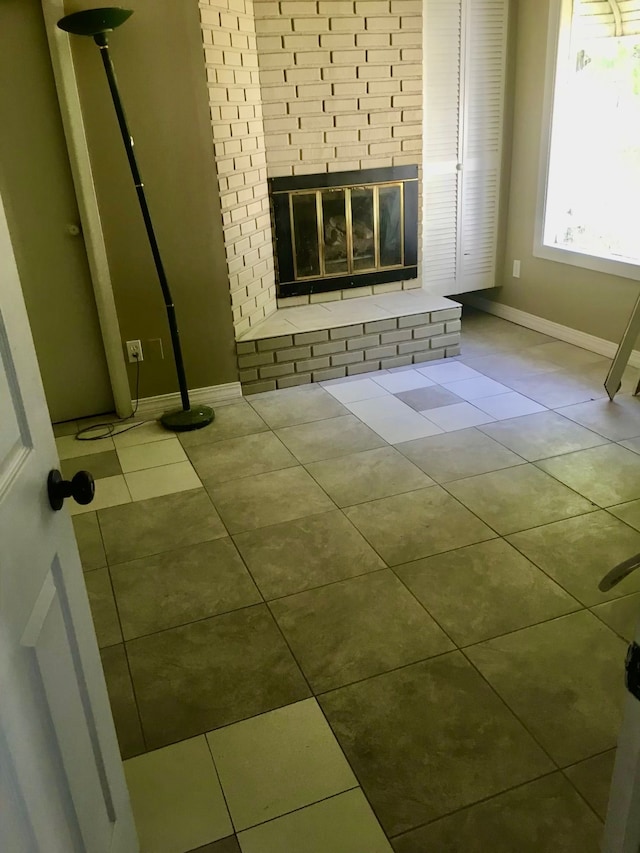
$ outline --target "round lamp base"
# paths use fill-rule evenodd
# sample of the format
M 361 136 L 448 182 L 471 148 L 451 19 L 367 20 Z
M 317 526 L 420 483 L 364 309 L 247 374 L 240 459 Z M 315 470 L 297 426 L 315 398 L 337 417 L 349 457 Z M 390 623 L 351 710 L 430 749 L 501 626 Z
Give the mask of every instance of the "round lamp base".
M 212 422 L 215 416 L 214 411 L 211 407 L 205 406 L 196 406 L 186 410 L 177 410 L 163 414 L 160 418 L 160 422 L 166 429 L 178 432 L 195 430 L 203 428 Z

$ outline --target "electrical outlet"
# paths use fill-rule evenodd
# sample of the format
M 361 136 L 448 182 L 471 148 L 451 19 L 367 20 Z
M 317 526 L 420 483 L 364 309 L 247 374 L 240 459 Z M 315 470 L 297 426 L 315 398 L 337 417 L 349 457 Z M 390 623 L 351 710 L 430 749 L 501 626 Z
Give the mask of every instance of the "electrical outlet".
M 161 338 L 145 339 L 145 345 L 146 356 L 148 361 L 158 361 L 164 359 L 163 343 Z
M 139 340 L 126 341 L 126 349 L 129 363 L 140 362 L 144 360 L 141 341 Z
M 514 260 L 513 263 L 513 277 L 516 278 L 520 278 L 521 270 L 521 261 L 519 260 Z

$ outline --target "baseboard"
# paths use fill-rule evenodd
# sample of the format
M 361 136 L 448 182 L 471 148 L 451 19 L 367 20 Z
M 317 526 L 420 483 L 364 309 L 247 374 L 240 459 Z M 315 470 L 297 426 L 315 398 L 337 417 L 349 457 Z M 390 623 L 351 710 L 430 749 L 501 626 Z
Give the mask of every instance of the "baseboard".
M 189 397 L 192 405 L 198 405 L 205 404 L 214 406 L 226 404 L 242 397 L 241 382 L 233 382 L 224 384 L 191 390 L 189 392 Z M 169 394 L 150 397 L 140 399 L 137 410 L 136 416 L 141 418 L 152 417 L 181 406 L 181 398 L 178 392 Z M 131 405 L 136 405 L 134 400 Z
M 491 314 L 525 327 L 548 335 L 609 358 L 613 358 L 617 352 L 618 344 L 580 331 L 495 301 L 469 294 L 465 299 L 465 303 Z M 628 364 L 633 367 L 640 367 L 640 351 L 633 350 L 629 359 Z

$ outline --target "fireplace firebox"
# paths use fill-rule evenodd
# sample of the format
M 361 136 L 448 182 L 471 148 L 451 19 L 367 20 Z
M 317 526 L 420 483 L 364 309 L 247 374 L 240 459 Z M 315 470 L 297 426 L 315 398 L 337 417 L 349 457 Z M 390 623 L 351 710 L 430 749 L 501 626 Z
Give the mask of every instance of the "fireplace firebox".
M 279 298 L 413 279 L 417 277 L 418 200 L 418 178 L 417 165 L 269 179 L 277 263 L 277 286 Z

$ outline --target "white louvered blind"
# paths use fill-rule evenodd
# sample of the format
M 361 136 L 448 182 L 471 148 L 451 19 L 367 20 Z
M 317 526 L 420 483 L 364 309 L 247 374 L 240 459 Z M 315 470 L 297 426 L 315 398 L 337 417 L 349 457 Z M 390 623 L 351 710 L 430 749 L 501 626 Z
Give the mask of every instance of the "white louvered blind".
M 495 273 L 503 125 L 508 0 L 425 0 L 425 104 L 423 178 L 424 208 L 424 246 L 422 274 L 424 286 L 436 292 L 450 294 L 495 286 Z
M 586 38 L 609 37 L 617 37 L 640 34 L 640 0 L 574 0 L 573 15 L 573 27 L 582 36 Z
M 495 286 L 496 256 L 497 250 L 501 160 L 503 139 L 508 0 L 468 0 L 465 24 L 464 79 L 461 228 L 460 233 L 461 256 L 459 276 L 466 290 L 478 289 Z
M 423 286 L 444 290 L 455 285 L 458 265 L 458 193 L 459 174 L 457 168 L 461 153 L 460 128 L 461 66 L 461 0 L 426 0 L 424 15 L 425 39 L 425 98 L 423 178 L 424 211 L 423 216 Z

